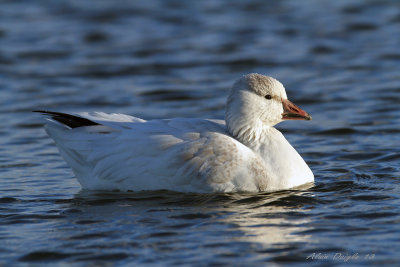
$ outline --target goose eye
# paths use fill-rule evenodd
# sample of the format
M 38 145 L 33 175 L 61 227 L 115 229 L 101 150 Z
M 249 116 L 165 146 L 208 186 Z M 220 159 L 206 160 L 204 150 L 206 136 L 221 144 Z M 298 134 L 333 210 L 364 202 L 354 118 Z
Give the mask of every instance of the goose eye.
M 268 94 L 268 95 L 265 96 L 265 99 L 270 100 L 272 99 L 272 96 Z

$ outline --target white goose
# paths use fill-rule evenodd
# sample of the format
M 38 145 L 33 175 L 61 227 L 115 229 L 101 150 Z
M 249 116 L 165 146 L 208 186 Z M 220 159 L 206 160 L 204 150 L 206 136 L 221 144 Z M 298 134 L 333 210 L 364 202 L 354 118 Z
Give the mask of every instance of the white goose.
M 302 158 L 279 131 L 275 129 L 274 125 L 284 120 L 311 120 L 311 116 L 288 100 L 283 85 L 276 79 L 258 74 L 249 74 L 242 77 L 233 85 L 227 101 L 226 112 L 226 122 L 220 120 L 179 118 L 147 121 L 126 115 L 96 112 L 71 115 L 63 113 L 46 111 L 37 111 L 51 116 L 45 126 L 47 132 L 55 141 L 61 155 L 72 169 L 83 188 L 95 190 L 119 190 L 123 191 L 154 190 L 162 189 L 185 192 L 246 192 L 272 191 L 288 189 L 314 181 L 313 173 Z

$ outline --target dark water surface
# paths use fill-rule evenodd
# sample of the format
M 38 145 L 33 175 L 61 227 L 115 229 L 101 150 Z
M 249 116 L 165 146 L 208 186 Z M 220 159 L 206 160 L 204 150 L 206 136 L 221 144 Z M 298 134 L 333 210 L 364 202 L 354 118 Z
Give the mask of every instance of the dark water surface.
M 400 1 L 202 1 L 72 1 L 0 1 L 0 266 L 160 266 L 167 265 L 208 266 L 212 265 L 257 266 L 310 265 L 399 266 L 400 262 L 400 97 Z M 315 186 L 275 193 L 198 195 L 168 192 L 100 193 L 83 191 L 43 130 L 41 117 L 29 111 L 40 108 L 70 112 L 95 110 L 125 113 L 145 118 L 190 117 L 223 118 L 225 98 L 235 78 L 250 72 L 265 73 L 281 80 L 292 100 L 314 116 L 311 122 L 286 122 L 277 126 L 311 166 L 316 178 Z

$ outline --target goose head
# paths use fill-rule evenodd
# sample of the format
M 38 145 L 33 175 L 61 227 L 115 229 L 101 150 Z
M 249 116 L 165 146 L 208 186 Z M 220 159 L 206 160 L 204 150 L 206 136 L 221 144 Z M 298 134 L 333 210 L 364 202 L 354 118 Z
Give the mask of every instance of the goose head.
M 225 118 L 228 130 L 235 137 L 239 139 L 257 139 L 264 129 L 274 125 L 285 120 L 311 120 L 311 116 L 306 112 L 288 100 L 284 86 L 277 80 L 271 77 L 265 76 L 260 74 L 252 73 L 243 76 L 235 82 L 231 90 L 227 101 Z

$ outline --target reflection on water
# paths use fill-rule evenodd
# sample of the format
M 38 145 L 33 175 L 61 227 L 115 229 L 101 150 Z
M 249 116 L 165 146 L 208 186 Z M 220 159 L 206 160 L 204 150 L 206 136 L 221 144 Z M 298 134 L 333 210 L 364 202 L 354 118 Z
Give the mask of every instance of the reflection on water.
M 336 253 L 361 256 L 346 263 L 354 266 L 378 265 L 397 266 L 400 259 L 398 254 L 399 210 L 400 143 L 399 116 L 400 17 L 399 4 L 395 1 L 217 1 L 102 1 L 94 3 L 86 1 L 1 1 L 0 6 L 0 171 L 0 261 L 0 266 L 36 265 L 63 266 L 193 265 L 294 265 L 329 265 L 341 263 L 332 259 Z M 278 127 L 309 164 L 317 179 L 314 186 L 276 193 L 196 195 L 167 192 L 138 192 L 129 194 L 81 192 L 79 185 L 42 128 L 43 119 L 29 111 L 37 109 L 59 110 L 68 112 L 96 110 L 132 114 L 146 119 L 176 117 L 223 118 L 226 95 L 235 79 L 249 72 L 265 73 L 282 81 L 291 99 L 313 115 L 313 121 L 305 123 L 295 122 L 281 123 Z M 328 254 L 328 259 L 306 259 L 314 253 Z
M 260 254 L 258 258 L 275 257 L 278 251 L 284 255 L 291 253 L 302 245 L 311 242 L 311 235 L 297 233 L 313 230 L 306 226 L 311 220 L 307 214 L 306 204 L 300 204 L 302 199 L 306 203 L 312 202 L 312 196 L 306 196 L 300 191 L 287 191 L 275 193 L 247 194 L 225 194 L 199 195 L 177 193 L 165 191 L 133 193 L 97 193 L 82 191 L 72 199 L 55 201 L 62 206 L 56 230 L 47 238 L 54 239 L 64 238 L 63 242 L 74 248 L 68 252 L 68 257 L 82 262 L 88 257 L 93 258 L 93 248 L 103 250 L 118 246 L 123 258 L 131 257 L 134 248 L 134 255 L 140 254 L 143 261 L 162 259 L 167 263 L 178 264 L 182 254 L 192 254 L 194 247 L 204 249 L 205 253 L 229 254 L 239 256 L 255 249 Z M 104 239 L 109 240 L 107 244 L 98 244 Z M 202 238 L 203 234 L 210 235 L 207 239 Z M 235 244 L 233 248 L 228 243 Z M 112 228 L 107 227 L 111 222 Z M 114 257 L 114 253 L 107 256 Z M 154 253 L 163 253 L 155 256 Z M 210 257 L 209 263 L 213 262 Z
M 312 241 L 311 235 L 298 235 L 297 233 L 305 231 L 312 231 L 311 227 L 306 225 L 310 223 L 310 219 L 307 215 L 307 210 L 302 208 L 293 206 L 285 207 L 286 201 L 291 196 L 298 196 L 300 198 L 301 193 L 295 192 L 288 192 L 274 196 L 268 196 L 259 203 L 260 201 L 253 202 L 254 207 L 246 207 L 245 210 L 240 212 L 240 216 L 237 216 L 237 209 L 235 215 L 226 219 L 227 222 L 235 224 L 238 230 L 242 231 L 243 235 L 238 238 L 238 240 L 260 244 L 262 249 L 269 248 L 275 248 L 284 247 L 293 244 Z M 246 198 L 244 202 L 248 201 Z

